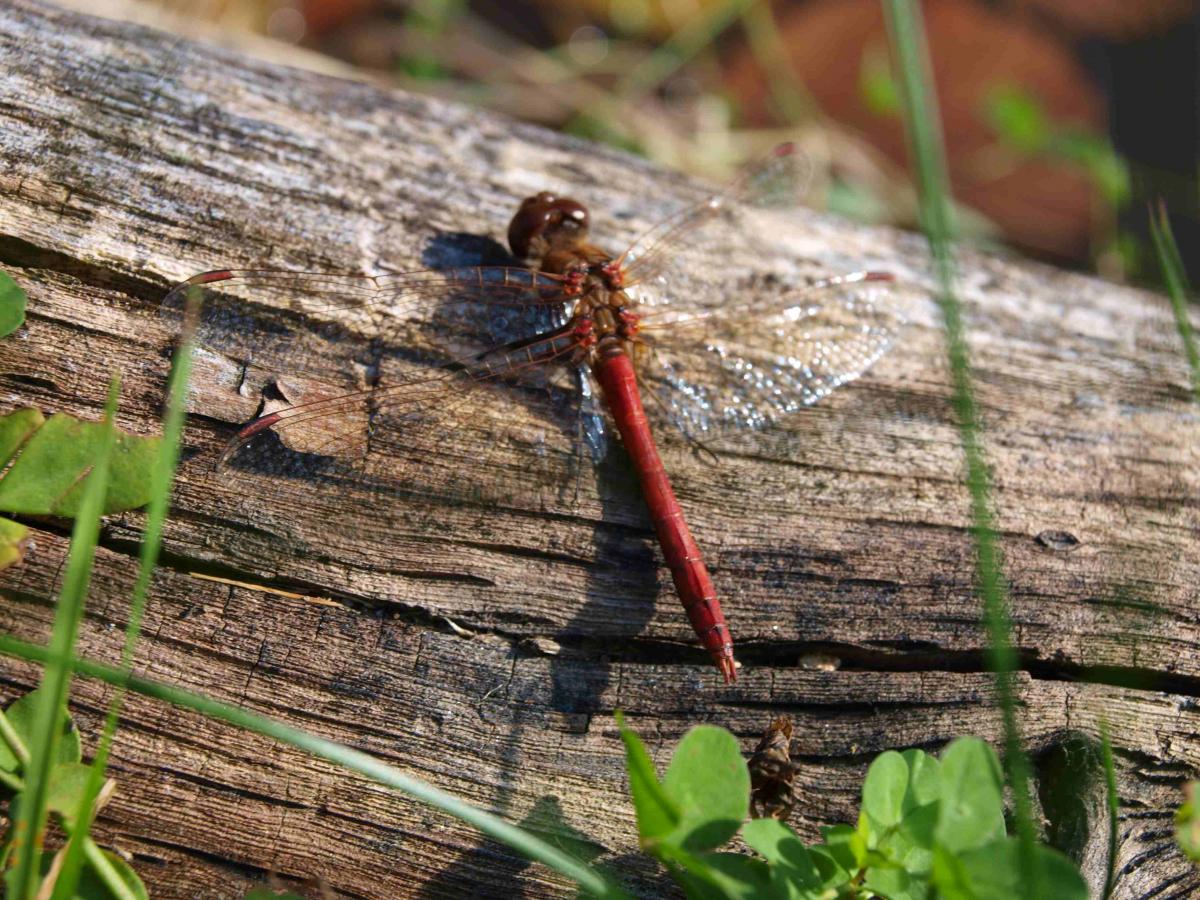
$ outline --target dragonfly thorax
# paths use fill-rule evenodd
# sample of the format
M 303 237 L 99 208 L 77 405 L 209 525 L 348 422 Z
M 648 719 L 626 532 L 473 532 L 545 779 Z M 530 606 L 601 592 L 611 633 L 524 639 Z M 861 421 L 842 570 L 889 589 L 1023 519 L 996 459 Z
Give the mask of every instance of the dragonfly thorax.
M 596 287 L 580 297 L 575 307 L 569 327 L 575 338 L 579 352 L 576 357 L 577 363 L 623 351 L 632 342 L 636 340 L 639 324 L 638 316 L 625 305 L 629 298 L 621 291 L 613 291 L 603 287 Z
M 620 298 L 617 294 L 609 295 L 609 303 L 593 309 L 591 316 L 594 330 L 598 338 L 611 337 L 624 341 L 633 340 L 636 336 L 638 324 L 638 316 L 623 305 L 612 305 Z

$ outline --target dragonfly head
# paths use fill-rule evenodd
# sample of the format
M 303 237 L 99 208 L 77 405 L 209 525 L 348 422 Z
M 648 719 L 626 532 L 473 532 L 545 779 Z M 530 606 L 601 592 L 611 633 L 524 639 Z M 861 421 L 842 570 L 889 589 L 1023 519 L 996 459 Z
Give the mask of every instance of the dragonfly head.
M 550 192 L 542 192 L 524 200 L 509 225 L 508 236 L 510 247 L 516 256 L 523 259 L 540 259 L 553 250 L 567 249 L 580 243 L 586 238 L 588 230 L 588 212 L 582 204 L 569 198 L 559 197 Z

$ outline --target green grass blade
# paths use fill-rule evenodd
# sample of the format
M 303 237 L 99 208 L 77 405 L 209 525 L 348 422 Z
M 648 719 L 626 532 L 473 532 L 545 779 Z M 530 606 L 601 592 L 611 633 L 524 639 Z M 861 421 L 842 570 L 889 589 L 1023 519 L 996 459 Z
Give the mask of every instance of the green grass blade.
M 752 3 L 743 13 L 741 22 L 751 51 L 768 84 L 775 105 L 785 121 L 793 124 L 813 119 L 820 114 L 819 108 L 796 73 L 791 61 L 791 53 L 784 37 L 781 33 L 772 6 L 766 2 Z
M 659 778 L 653 762 L 639 736 L 627 726 L 623 713 L 616 709 L 614 713 L 626 751 L 626 769 L 638 824 L 639 842 L 644 849 L 651 849 L 660 843 L 662 838 L 671 833 L 679 823 L 680 813 L 676 803 L 667 795 Z
M 1037 840 L 1029 789 L 1030 769 L 1020 740 L 1012 673 L 1017 669 L 1017 657 L 1011 643 L 1011 627 L 990 503 L 990 476 L 981 446 L 979 416 L 972 389 L 967 340 L 955 288 L 956 275 L 953 254 L 955 232 L 939 114 L 931 82 L 928 52 L 919 11 L 911 0 L 886 0 L 884 6 L 893 50 L 897 59 L 907 132 L 919 184 L 921 222 L 931 248 L 938 285 L 938 302 L 943 316 L 947 353 L 953 377 L 953 398 L 966 465 L 977 559 L 977 574 L 989 639 L 990 663 L 996 674 L 1005 738 L 1005 761 L 1013 796 L 1021 862 L 1026 884 L 1038 897 L 1039 870 L 1035 857 Z
M 84 848 L 83 852 L 97 878 L 106 888 L 114 900 L 139 900 L 126 884 L 109 859 L 105 856 L 104 851 L 88 837 L 78 843 Z M 76 895 L 73 892 L 69 897 L 73 899 Z
M 636 104 L 646 93 L 654 90 L 694 57 L 711 46 L 714 40 L 731 25 L 754 3 L 761 0 L 725 0 L 707 8 L 676 31 L 619 81 L 615 90 L 616 95 L 630 105 Z
M 1186 274 L 1170 224 L 1165 204 L 1159 203 L 1150 213 L 1150 229 L 1152 240 L 1163 274 L 1168 293 L 1172 303 L 1177 327 L 1189 365 L 1195 398 L 1200 403 L 1200 350 L 1197 346 L 1189 315 L 1188 295 L 1189 291 Z
M 80 674 L 197 712 L 297 748 L 409 795 L 473 826 L 486 835 L 575 881 L 581 888 L 596 896 L 607 898 L 624 898 L 629 896 L 599 872 L 530 833 L 493 814 L 471 806 L 453 795 L 383 763 L 364 753 L 222 702 L 171 686 L 134 676 L 118 668 L 65 655 L 57 656 L 48 649 L 22 641 L 10 635 L 0 635 L 0 652 L 27 660 L 49 664 L 69 665 Z
M 1117 783 L 1108 724 L 1102 719 L 1100 725 L 1101 749 L 1101 761 L 1106 780 L 1106 796 L 1109 819 L 1108 854 L 1105 883 L 1100 900 L 1107 900 L 1111 897 L 1115 882 L 1115 870 L 1118 852 L 1118 824 L 1119 802 Z
M 46 820 L 50 772 L 53 766 L 72 674 L 70 664 L 87 593 L 103 507 L 108 488 L 108 476 L 115 436 L 113 421 L 119 393 L 119 379 L 114 377 L 109 390 L 100 452 L 87 481 L 73 531 L 62 591 L 58 599 L 50 646 L 54 660 L 46 665 L 41 685 L 41 706 L 29 750 L 30 758 L 24 779 L 26 787 L 13 829 L 17 858 L 11 889 L 13 897 L 24 900 L 35 893 Z
M 168 513 L 171 488 L 178 462 L 180 443 L 185 415 L 185 403 L 193 356 L 193 342 L 199 306 L 199 295 L 193 291 L 185 307 L 183 334 L 173 358 L 163 425 L 163 434 L 150 478 L 151 490 L 140 557 L 140 568 L 133 592 L 121 660 L 122 671 L 130 671 L 144 615 L 149 588 L 160 550 L 163 527 Z M 71 836 L 51 900 L 69 900 L 73 897 L 89 847 L 85 841 L 92 818 L 92 808 L 105 781 L 107 762 L 124 698 L 124 691 L 118 688 L 112 699 L 75 820 L 81 824 Z

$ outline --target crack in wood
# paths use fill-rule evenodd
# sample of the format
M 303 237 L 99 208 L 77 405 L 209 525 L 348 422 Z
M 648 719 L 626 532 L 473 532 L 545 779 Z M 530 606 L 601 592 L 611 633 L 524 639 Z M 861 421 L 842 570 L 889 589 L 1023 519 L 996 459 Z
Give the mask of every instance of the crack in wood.
M 25 269 L 48 271 L 73 278 L 87 286 L 103 290 L 113 290 L 149 304 L 157 306 L 167 292 L 167 286 L 122 273 L 103 265 L 89 262 L 60 251 L 39 246 L 12 234 L 0 234 L 0 264 Z

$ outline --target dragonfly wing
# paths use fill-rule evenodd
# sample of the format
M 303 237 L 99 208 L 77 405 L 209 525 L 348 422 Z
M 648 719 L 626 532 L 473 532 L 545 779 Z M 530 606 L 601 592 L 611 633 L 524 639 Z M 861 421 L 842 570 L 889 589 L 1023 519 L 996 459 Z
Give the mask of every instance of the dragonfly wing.
M 736 231 L 738 214 L 745 208 L 788 209 L 798 205 L 811 178 L 811 162 L 790 143 L 781 145 L 749 167 L 728 188 L 668 217 L 643 234 L 620 258 L 627 283 L 645 285 L 662 281 L 680 252 L 715 235 L 724 240 Z M 654 295 L 647 295 L 646 302 L 654 303 Z
M 175 289 L 163 304 L 164 321 L 177 334 L 190 300 L 199 307 L 195 337 L 208 353 L 235 361 L 233 384 L 228 363 L 217 358 L 195 371 L 211 379 L 191 392 L 192 423 L 186 439 L 195 452 L 183 471 L 183 481 L 212 492 L 222 509 L 256 529 L 278 531 L 290 545 L 316 552 L 333 541 L 351 550 L 381 542 L 400 519 L 426 530 L 443 516 L 496 507 L 577 512 L 591 466 L 587 449 L 580 453 L 581 401 L 573 360 L 574 339 L 561 331 L 569 312 L 557 281 L 524 270 L 478 267 L 373 278 L 276 272 L 219 272 L 197 277 Z M 213 441 L 211 420 L 246 421 L 257 389 L 265 386 L 262 412 L 223 449 Z
M 219 458 L 217 483 L 246 502 L 315 504 L 318 509 L 345 509 L 348 504 L 386 517 L 395 497 L 422 498 L 421 508 L 435 509 L 439 503 L 565 504 L 578 487 L 577 460 L 581 410 L 574 356 L 577 338 L 567 329 L 535 340 L 479 352 L 472 348 L 456 357 L 433 362 L 425 352 L 408 352 L 400 345 L 376 356 L 370 384 L 365 389 L 342 380 L 291 377 L 289 402 L 274 401 L 230 441 Z
M 453 358 L 461 353 L 463 341 L 474 338 L 478 350 L 545 331 L 565 321 L 566 307 L 558 280 L 526 269 L 498 266 L 473 266 L 375 276 L 245 270 L 216 271 L 200 275 L 175 287 L 162 303 L 162 317 L 174 331 L 182 328 L 182 312 L 190 301 L 198 305 L 197 341 L 202 345 L 250 365 L 277 372 L 307 371 L 326 378 L 340 370 L 345 373 L 375 364 L 372 358 L 403 342 L 407 348 L 423 347 Z
M 645 317 L 644 337 L 650 352 L 641 373 L 644 383 L 657 394 L 660 402 L 647 405 L 648 415 L 657 410 L 690 437 L 706 438 L 732 430 L 762 428 L 821 399 L 838 387 L 858 377 L 888 350 L 905 320 L 902 289 L 886 275 L 863 273 L 824 281 L 810 287 L 711 310 L 666 312 Z
M 604 460 L 611 447 L 610 436 L 605 413 L 602 389 L 596 380 L 590 368 L 581 366 L 576 369 L 579 402 L 578 409 L 578 432 L 580 443 L 586 447 L 592 461 L 597 464 Z

